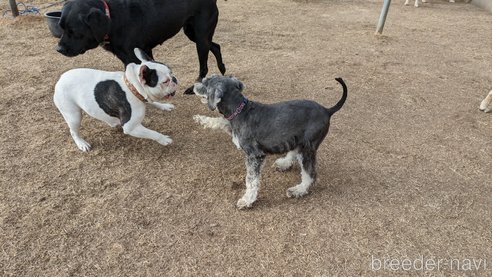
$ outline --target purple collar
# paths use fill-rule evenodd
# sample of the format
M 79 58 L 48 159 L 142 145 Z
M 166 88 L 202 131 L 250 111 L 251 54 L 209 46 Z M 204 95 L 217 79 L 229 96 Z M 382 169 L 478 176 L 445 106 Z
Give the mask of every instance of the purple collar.
M 243 100 L 241 103 L 236 109 L 230 116 L 226 117 L 226 119 L 230 121 L 236 117 L 237 115 L 241 113 L 243 109 L 246 105 L 248 102 L 248 100 L 245 96 Z

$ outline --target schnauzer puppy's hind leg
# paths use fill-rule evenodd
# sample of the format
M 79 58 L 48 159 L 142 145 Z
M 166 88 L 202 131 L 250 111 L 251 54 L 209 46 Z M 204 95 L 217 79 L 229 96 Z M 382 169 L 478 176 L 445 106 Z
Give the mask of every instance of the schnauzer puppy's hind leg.
M 249 208 L 256 200 L 260 184 L 261 170 L 264 162 L 265 156 L 248 156 L 246 160 L 246 167 L 247 171 L 246 178 L 246 189 L 245 193 L 241 199 L 239 199 L 236 206 L 239 209 Z
M 287 156 L 278 159 L 274 162 L 273 166 L 279 171 L 286 171 L 291 169 L 298 154 L 298 153 L 297 149 L 290 151 L 285 155 Z
M 135 137 L 141 138 L 152 139 L 165 146 L 170 144 L 173 142 L 171 138 L 170 137 L 149 129 L 139 124 L 131 126 L 124 124 L 123 129 L 124 133 Z
M 316 151 L 310 150 L 305 150 L 301 152 L 301 155 L 298 155 L 298 160 L 301 166 L 301 183 L 295 186 L 288 189 L 287 194 L 288 197 L 297 197 L 295 198 L 301 197 L 307 194 L 310 186 L 315 182 L 316 178 Z

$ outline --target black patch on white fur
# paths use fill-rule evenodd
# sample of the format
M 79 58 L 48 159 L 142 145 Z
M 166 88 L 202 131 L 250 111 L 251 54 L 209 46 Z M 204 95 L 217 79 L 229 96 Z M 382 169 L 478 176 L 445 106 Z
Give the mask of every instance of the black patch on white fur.
M 144 65 L 143 64 L 142 69 L 143 78 L 145 81 L 145 85 L 146 85 L 150 87 L 154 87 L 157 85 L 158 81 L 159 77 L 158 79 L 157 71 L 148 67 Z
M 131 119 L 131 108 L 130 104 L 127 100 L 125 93 L 117 82 L 113 80 L 108 80 L 99 83 L 95 86 L 94 91 L 95 99 L 101 109 L 110 116 L 114 117 L 119 118 L 122 126 Z

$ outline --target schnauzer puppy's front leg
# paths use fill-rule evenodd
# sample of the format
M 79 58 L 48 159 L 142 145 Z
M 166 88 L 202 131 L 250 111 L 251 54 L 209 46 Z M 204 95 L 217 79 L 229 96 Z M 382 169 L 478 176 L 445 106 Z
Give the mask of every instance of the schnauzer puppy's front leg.
M 216 130 L 222 130 L 229 134 L 230 135 L 232 135 L 232 131 L 231 126 L 229 121 L 222 117 L 216 117 L 214 118 L 201 115 L 194 115 L 193 117 L 196 122 L 200 124 L 205 128 L 208 128 Z
M 238 200 L 237 205 L 236 205 L 238 209 L 250 208 L 252 204 L 256 201 L 259 187 L 260 185 L 261 169 L 265 159 L 265 156 L 259 156 L 249 155 L 246 160 L 246 167 L 247 171 L 246 178 L 246 189 L 245 193 L 242 198 Z
M 172 140 L 170 137 L 149 129 L 139 124 L 131 126 L 124 124 L 123 129 L 124 133 L 135 137 L 141 138 L 152 139 L 165 146 L 170 144 L 171 142 L 172 144 Z
M 154 102 L 150 103 L 150 105 L 158 109 L 166 111 L 170 111 L 176 108 L 175 107 L 173 104 L 167 103 L 163 103 Z

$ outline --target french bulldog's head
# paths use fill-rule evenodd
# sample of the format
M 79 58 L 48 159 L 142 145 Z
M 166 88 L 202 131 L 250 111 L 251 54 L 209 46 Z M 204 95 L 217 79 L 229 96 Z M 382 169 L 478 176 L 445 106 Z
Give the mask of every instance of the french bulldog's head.
M 178 81 L 172 73 L 172 70 L 164 64 L 152 60 L 146 53 L 136 47 L 134 50 L 136 57 L 142 62 L 139 64 L 131 63 L 127 65 L 125 75 L 136 88 L 141 95 L 149 102 L 159 101 L 174 96 L 178 85 Z

